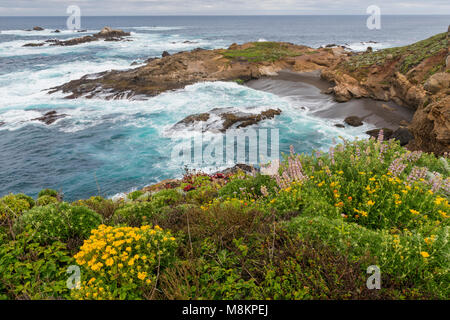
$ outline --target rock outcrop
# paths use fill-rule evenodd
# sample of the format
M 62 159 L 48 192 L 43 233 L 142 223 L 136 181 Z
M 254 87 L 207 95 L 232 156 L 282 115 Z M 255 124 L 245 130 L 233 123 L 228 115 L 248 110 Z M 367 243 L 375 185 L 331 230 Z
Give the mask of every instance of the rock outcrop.
M 43 116 L 38 118 L 32 119 L 32 121 L 40 121 L 46 124 L 47 125 L 49 125 L 53 123 L 57 120 L 63 118 L 67 116 L 66 114 L 59 114 L 55 111 L 50 111 L 46 113 Z
M 344 119 L 344 122 L 349 125 L 355 127 L 362 126 L 363 124 L 362 119 L 356 116 L 349 116 Z
M 172 128 L 173 131 L 191 129 L 199 129 L 197 125 L 201 124 L 201 130 L 204 132 L 208 131 L 225 132 L 229 129 L 235 129 L 244 128 L 258 123 L 264 120 L 271 119 L 278 115 L 280 115 L 282 111 L 279 109 L 269 109 L 259 112 L 251 113 L 253 112 L 245 112 L 237 111 L 232 108 L 215 108 L 206 113 L 195 114 L 187 117 L 175 124 Z
M 44 42 L 38 43 L 28 43 L 23 46 L 26 47 L 33 47 L 42 46 L 49 42 L 51 46 L 71 46 L 89 42 L 97 41 L 101 39 L 105 41 L 122 41 L 126 39 L 124 37 L 130 36 L 130 32 L 125 32 L 121 30 L 116 30 L 109 27 L 104 27 L 100 32 L 95 34 L 67 40 L 50 39 Z
M 156 95 L 168 90 L 179 89 L 194 83 L 204 81 L 245 81 L 275 74 L 279 71 L 285 69 L 296 71 L 308 71 L 327 68 L 346 56 L 345 50 L 333 48 L 313 49 L 288 43 L 249 43 L 242 45 L 235 45 L 230 49 L 205 50 L 200 48 L 189 52 L 181 52 L 158 59 L 153 58 L 148 60 L 146 65 L 130 70 L 106 72 L 100 76 L 87 75 L 81 78 L 51 89 L 49 93 L 60 91 L 68 94 L 65 98 L 74 98 L 85 97 L 90 98 L 100 96 L 106 99 L 121 99 Z
M 397 138 L 403 143 L 408 140 L 407 148 L 418 149 L 439 154 L 450 151 L 450 69 L 447 62 L 449 54 L 448 33 L 443 33 L 405 47 L 393 48 L 357 54 L 341 61 L 337 64 L 322 71 L 322 78 L 335 84 L 331 90 L 337 102 L 344 102 L 354 98 L 365 97 L 385 101 L 391 100 L 400 105 L 406 106 L 415 110 L 414 118 L 407 131 L 402 131 Z M 410 139 L 410 133 L 415 139 Z

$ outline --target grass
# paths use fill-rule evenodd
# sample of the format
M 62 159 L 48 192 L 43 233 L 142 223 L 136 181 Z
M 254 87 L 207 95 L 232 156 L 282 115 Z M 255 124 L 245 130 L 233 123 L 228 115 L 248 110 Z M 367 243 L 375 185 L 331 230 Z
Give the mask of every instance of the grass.
M 227 50 L 222 53 L 226 58 L 234 60 L 237 59 L 243 59 L 250 62 L 259 62 L 268 61 L 272 62 L 277 61 L 285 57 L 292 56 L 298 56 L 303 55 L 297 51 L 290 50 L 288 45 L 275 42 L 253 42 L 251 47 L 245 49 L 237 50 Z

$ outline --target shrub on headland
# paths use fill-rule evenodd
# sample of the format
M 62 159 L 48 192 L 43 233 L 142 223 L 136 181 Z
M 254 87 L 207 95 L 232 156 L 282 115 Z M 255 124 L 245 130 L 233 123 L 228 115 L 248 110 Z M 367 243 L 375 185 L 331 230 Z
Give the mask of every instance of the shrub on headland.
M 69 240 L 81 240 L 88 237 L 91 230 L 97 227 L 101 222 L 101 217 L 95 212 L 85 207 L 77 206 L 72 206 L 66 203 L 58 203 L 40 207 L 36 207 L 26 212 L 18 218 L 14 227 L 17 232 L 22 232 L 28 228 L 31 228 L 37 242 L 44 244 L 48 244 L 54 241 L 66 242 Z
M 59 202 L 57 198 L 52 196 L 46 195 L 39 197 L 36 202 L 36 205 L 39 206 L 45 206 L 50 204 L 57 203 Z
M 67 277 L 66 272 L 67 266 L 74 263 L 74 259 L 69 254 L 64 244 L 57 241 L 47 245 L 43 245 L 36 243 L 29 233 L 18 235 L 16 239 L 10 242 L 6 241 L 0 245 L 0 272 L 1 276 L 0 287 L 0 299 L 54 299 L 69 298 L 70 291 L 66 285 L 66 281 Z
M 34 206 L 34 202 L 32 198 L 21 194 L 15 195 L 11 194 L 0 198 L 0 224 L 5 223 L 9 220 L 13 219 L 17 217 L 24 212 L 28 210 Z
M 59 194 L 56 190 L 50 189 L 44 189 L 40 191 L 38 195 L 38 198 L 40 198 L 44 196 L 48 196 L 57 198 L 59 195 Z

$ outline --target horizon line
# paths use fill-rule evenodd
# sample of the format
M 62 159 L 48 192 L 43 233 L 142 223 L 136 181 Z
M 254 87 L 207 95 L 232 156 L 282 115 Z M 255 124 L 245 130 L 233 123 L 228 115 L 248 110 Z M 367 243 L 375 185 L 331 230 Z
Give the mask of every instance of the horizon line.
M 235 17 L 272 16 L 367 16 L 367 14 L 181 14 L 168 14 L 146 15 L 141 15 L 135 14 L 137 15 L 81 15 L 84 17 L 197 17 L 206 16 L 204 17 L 212 16 Z M 386 14 L 386 13 L 382 16 L 450 16 L 450 14 L 436 14 L 432 13 L 428 14 L 417 14 L 413 13 L 409 14 Z M 67 15 L 12 15 L 4 16 L 0 15 L 0 18 L 27 17 L 67 17 Z

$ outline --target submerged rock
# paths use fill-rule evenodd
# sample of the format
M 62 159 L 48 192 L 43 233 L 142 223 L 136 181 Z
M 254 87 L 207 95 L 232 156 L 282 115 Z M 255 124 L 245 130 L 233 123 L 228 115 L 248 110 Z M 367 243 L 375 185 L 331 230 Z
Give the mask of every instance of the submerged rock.
M 177 124 L 183 124 L 187 125 L 192 124 L 196 122 L 202 121 L 203 122 L 209 120 L 210 116 L 210 114 L 208 113 L 203 113 L 199 114 L 191 115 L 178 122 Z
M 28 43 L 24 45 L 22 46 L 24 47 L 39 47 L 44 45 L 46 43 Z
M 231 108 L 216 108 L 206 113 L 196 114 L 189 116 L 180 121 L 171 128 L 174 130 L 193 129 L 197 124 L 202 123 L 202 131 L 215 131 L 224 132 L 229 129 L 233 128 L 235 129 L 244 128 L 258 123 L 264 120 L 273 118 L 277 115 L 281 114 L 281 109 L 270 109 L 257 113 L 250 113 L 238 111 Z
M 237 124 L 236 128 L 243 128 L 252 125 L 256 124 L 262 120 L 271 119 L 275 117 L 275 115 L 281 115 L 281 109 L 269 109 L 258 114 L 246 114 L 224 113 L 219 116 L 224 120 L 223 127 L 220 131 L 225 131 L 233 126 Z
M 46 113 L 43 116 L 38 118 L 32 119 L 32 121 L 40 121 L 46 124 L 47 125 L 49 125 L 53 123 L 57 120 L 63 118 L 67 116 L 66 114 L 57 114 L 57 112 L 55 111 L 50 111 Z

